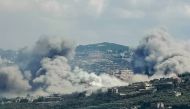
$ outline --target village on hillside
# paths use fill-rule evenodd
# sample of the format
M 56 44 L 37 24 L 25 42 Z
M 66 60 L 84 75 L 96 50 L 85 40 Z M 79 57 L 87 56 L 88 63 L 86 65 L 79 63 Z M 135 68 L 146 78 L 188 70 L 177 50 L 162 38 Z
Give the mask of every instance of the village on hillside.
M 75 93 L 67 95 L 54 94 L 50 96 L 44 97 L 33 97 L 29 96 L 24 98 L 17 98 L 11 99 L 5 98 L 1 98 L 0 103 L 1 101 L 0 106 L 4 108 L 1 109 L 11 109 L 11 107 L 16 107 L 13 109 L 53 109 L 51 108 L 57 109 L 61 109 L 65 108 L 70 109 L 104 109 L 104 107 L 108 107 L 111 109 L 118 109 L 118 105 L 120 109 L 173 109 L 177 109 L 183 107 L 183 109 L 187 109 L 190 108 L 189 103 L 190 91 L 189 93 L 190 87 L 189 85 L 190 81 L 190 74 L 186 73 L 181 75 L 180 74 L 178 78 L 167 78 L 155 79 L 150 81 L 144 82 L 139 82 L 128 85 L 129 86 L 116 87 L 108 89 L 103 88 L 94 92 L 89 93 L 89 91 L 84 92 L 80 93 Z

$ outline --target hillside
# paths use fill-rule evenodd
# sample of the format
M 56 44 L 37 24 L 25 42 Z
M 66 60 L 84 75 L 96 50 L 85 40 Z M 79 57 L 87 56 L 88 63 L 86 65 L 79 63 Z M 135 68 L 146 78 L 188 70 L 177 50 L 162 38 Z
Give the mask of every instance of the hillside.
M 125 46 L 117 44 L 105 42 L 101 43 L 85 45 L 80 45 L 76 47 L 75 51 L 75 55 L 73 59 L 69 63 L 74 67 L 78 66 L 79 67 L 86 71 L 91 72 L 95 72 L 96 74 L 105 73 L 114 73 L 119 71 L 120 70 L 125 70 L 130 68 L 131 66 L 131 57 L 133 53 L 132 49 L 131 49 L 127 46 Z M 25 55 L 18 56 L 20 55 L 16 51 L 8 50 L 4 50 L 0 49 L 0 56 L 3 58 L 10 60 L 14 62 L 20 61 L 20 57 L 22 57 L 21 60 Z
M 190 78 L 190 74 L 183 74 L 185 75 L 180 75 L 179 78 L 166 78 L 156 79 L 149 82 L 144 82 L 134 83 L 128 86 L 118 87 L 107 89 L 109 90 L 102 89 L 93 93 L 89 95 L 89 94 L 85 92 L 83 93 L 76 93 L 69 95 L 55 95 L 57 94 L 47 97 L 41 97 L 32 99 L 28 97 L 29 98 L 2 99 L 1 102 L 1 106 L 0 104 L 1 109 L 12 109 L 14 106 L 14 109 L 189 109 L 190 99 L 189 101 L 190 95 L 190 91 L 189 93 L 190 87 L 189 88 Z
M 76 54 L 73 61 L 71 62 L 73 65 L 74 66 L 78 66 L 86 71 L 90 72 L 94 72 L 98 74 L 101 73 L 112 73 L 116 72 L 120 70 L 125 70 L 130 68 L 131 59 L 132 53 L 133 55 L 132 49 L 131 49 L 127 46 L 125 46 L 117 44 L 105 42 L 102 43 L 86 45 L 79 45 L 76 49 Z
M 104 42 L 102 43 L 93 44 L 85 45 L 80 45 L 76 48 L 76 52 L 84 52 L 88 51 L 86 52 L 93 51 L 98 51 L 107 52 L 111 51 L 116 53 L 117 51 L 118 53 L 121 52 L 128 51 L 129 49 L 129 47 L 127 46 L 116 44 L 114 43 Z
M 16 52 L 12 50 L 6 50 L 0 49 L 0 57 L 6 59 L 15 61 L 13 60 L 15 60 L 17 56 L 17 52 Z

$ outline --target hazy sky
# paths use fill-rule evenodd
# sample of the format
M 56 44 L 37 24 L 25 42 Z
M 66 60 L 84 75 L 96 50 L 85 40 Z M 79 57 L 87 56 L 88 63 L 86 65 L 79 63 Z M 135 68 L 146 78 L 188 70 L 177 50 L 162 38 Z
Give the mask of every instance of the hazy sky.
M 135 46 L 142 37 L 153 28 L 162 27 L 166 28 L 171 34 L 177 38 L 184 39 L 190 39 L 190 33 L 189 29 L 190 25 L 190 0 L 0 0 L 0 48 L 9 49 L 17 49 L 26 46 L 30 46 L 40 37 L 46 35 L 51 36 L 55 36 L 66 37 L 75 40 L 75 42 L 79 44 L 83 44 L 99 42 L 103 42 L 105 41 L 118 43 L 126 45 Z

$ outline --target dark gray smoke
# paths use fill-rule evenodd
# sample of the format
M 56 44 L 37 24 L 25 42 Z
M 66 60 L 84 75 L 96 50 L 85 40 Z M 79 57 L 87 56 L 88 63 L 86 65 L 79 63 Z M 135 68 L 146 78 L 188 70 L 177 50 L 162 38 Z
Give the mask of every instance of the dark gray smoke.
M 167 74 L 172 73 L 179 74 L 187 72 L 190 72 L 190 54 L 188 42 L 177 41 L 172 38 L 166 31 L 162 30 L 157 30 L 142 40 L 142 41 L 135 51 L 133 59 L 133 69 L 135 73 L 141 73 L 145 74 L 152 75 L 156 73 L 163 74 Z
M 186 72 L 190 72 L 190 51 L 188 42 L 176 41 L 165 31 L 157 31 L 144 38 L 135 51 L 132 63 L 134 72 L 140 74 L 125 72 L 121 75 L 122 80 L 117 77 L 111 75 L 105 74 L 97 75 L 94 73 L 88 73 L 77 67 L 73 70 L 68 63 L 68 61 L 72 56 L 74 52 L 74 48 L 72 43 L 63 39 L 57 38 L 42 38 L 38 41 L 34 47 L 30 49 L 26 49 L 19 51 L 19 56 L 15 62 L 3 59 L 0 58 L 0 96 L 18 96 L 30 94 L 39 96 L 51 94 L 55 93 L 66 94 L 75 92 L 79 92 L 89 90 L 95 90 L 104 87 L 110 87 L 127 85 L 130 83 L 141 81 L 147 81 L 151 79 L 159 78 L 164 77 L 172 77 L 176 74 L 180 74 Z
M 26 95 L 27 94 L 35 95 L 39 96 L 57 93 L 62 94 L 66 94 L 75 92 L 79 92 L 89 90 L 94 90 L 98 89 L 102 87 L 111 87 L 116 86 L 127 85 L 127 83 L 113 76 L 106 74 L 97 75 L 93 73 L 88 73 L 76 67 L 73 71 L 68 63 L 68 59 L 72 57 L 74 50 L 73 44 L 69 42 L 59 38 L 41 38 L 31 50 L 26 50 L 28 49 L 21 50 L 18 58 L 15 63 L 10 61 L 1 59 L 2 60 L 2 64 L 0 68 L 0 88 L 1 96 L 10 95 L 20 96 L 20 94 Z
M 38 41 L 35 46 L 32 50 L 32 59 L 29 63 L 29 68 L 32 68 L 30 71 L 35 72 L 32 81 L 31 81 L 33 88 L 37 89 L 35 94 L 39 95 L 38 94 L 39 91 L 41 95 L 42 94 L 50 94 L 57 93 L 66 94 L 76 92 L 80 92 L 86 90 L 93 90 L 102 87 L 109 87 L 122 85 L 126 85 L 126 83 L 116 78 L 109 75 L 103 74 L 99 76 L 93 73 L 89 73 L 77 68 L 76 67 L 74 71 L 73 72 L 68 63 L 68 59 L 72 57 L 74 49 L 73 44 L 69 43 L 67 41 L 57 38 L 51 39 L 43 38 Z M 35 69 L 33 70 L 33 66 L 35 66 Z
M 41 65 L 41 60 L 46 57 L 53 58 L 56 56 L 63 56 L 67 58 L 71 58 L 74 53 L 74 47 L 72 43 L 73 42 L 67 41 L 67 40 L 56 37 L 57 38 L 40 38 L 36 43 L 33 49 L 31 50 L 27 50 L 25 49 L 20 51 L 19 54 L 20 52 L 18 59 L 17 58 L 17 63 L 20 63 L 20 66 L 22 66 L 22 69 L 25 70 L 29 70 L 33 73 L 33 77 L 35 77 L 35 73 L 40 69 Z

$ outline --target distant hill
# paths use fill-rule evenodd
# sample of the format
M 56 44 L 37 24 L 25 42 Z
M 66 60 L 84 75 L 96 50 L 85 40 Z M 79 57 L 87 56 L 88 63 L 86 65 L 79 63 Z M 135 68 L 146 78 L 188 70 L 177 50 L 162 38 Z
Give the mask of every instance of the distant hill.
M 113 50 L 111 51 L 116 52 L 128 51 L 129 49 L 129 47 L 127 46 L 116 44 L 114 43 L 105 42 L 101 43 L 94 44 L 84 45 L 80 45 L 76 48 L 76 52 L 82 52 L 89 51 L 87 52 L 92 51 L 101 51 L 105 52 L 109 50 Z
M 81 68 L 86 71 L 90 72 L 94 72 L 98 74 L 103 73 L 111 73 L 116 72 L 120 70 L 124 70 L 130 68 L 131 61 L 131 57 L 133 53 L 133 51 L 130 47 L 113 43 L 105 42 L 101 43 L 85 45 L 80 45 L 76 47 L 76 53 L 74 57 L 74 59 L 69 62 L 73 68 L 74 67 L 77 66 Z M 6 50 L 0 49 L 0 56 L 5 59 L 12 60 L 10 61 L 19 62 L 20 60 L 20 56 L 18 52 L 11 50 Z
M 15 60 L 17 56 L 17 52 L 12 50 L 6 50 L 0 49 L 0 57 L 6 59 L 13 61 Z
M 74 66 L 78 66 L 86 71 L 90 72 L 94 72 L 98 74 L 103 73 L 112 73 L 116 72 L 120 70 L 124 70 L 129 69 L 131 65 L 130 66 L 131 61 L 131 57 L 133 53 L 132 49 L 131 49 L 127 46 L 117 44 L 113 43 L 104 42 L 102 43 L 93 44 L 85 45 L 79 45 L 76 49 L 76 54 L 74 60 L 72 61 L 72 65 Z

